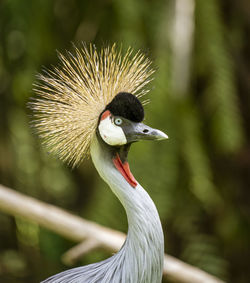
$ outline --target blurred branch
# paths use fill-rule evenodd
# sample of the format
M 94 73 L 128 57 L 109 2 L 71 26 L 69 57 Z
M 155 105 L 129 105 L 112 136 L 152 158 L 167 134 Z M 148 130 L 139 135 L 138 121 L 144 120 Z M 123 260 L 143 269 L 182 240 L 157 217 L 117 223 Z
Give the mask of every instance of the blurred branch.
M 83 255 L 88 253 L 91 251 L 96 249 L 100 247 L 100 242 L 95 239 L 91 238 L 87 239 L 81 243 L 75 246 L 69 250 L 65 253 L 64 253 L 62 257 L 62 261 L 67 265 L 72 265 L 76 263 Z
M 175 12 L 173 21 L 172 38 L 171 38 L 173 57 L 173 76 L 172 81 L 174 93 L 181 96 L 185 95 L 187 91 L 189 86 L 190 66 L 192 51 L 193 44 L 194 24 L 194 18 L 195 0 L 175 0 Z
M 63 210 L 52 205 L 47 204 L 30 197 L 24 195 L 6 187 L 0 185 L 0 210 L 15 217 L 22 217 L 27 220 L 35 222 L 42 226 L 55 232 L 73 241 L 81 242 L 85 239 L 89 245 L 91 238 L 92 244 L 101 246 L 113 252 L 117 252 L 124 242 L 125 238 L 124 234 L 83 219 L 77 216 L 71 214 Z M 207 283 L 222 283 L 222 281 L 193 266 L 187 264 L 171 256 L 165 255 L 164 266 L 164 275 L 178 282 Z

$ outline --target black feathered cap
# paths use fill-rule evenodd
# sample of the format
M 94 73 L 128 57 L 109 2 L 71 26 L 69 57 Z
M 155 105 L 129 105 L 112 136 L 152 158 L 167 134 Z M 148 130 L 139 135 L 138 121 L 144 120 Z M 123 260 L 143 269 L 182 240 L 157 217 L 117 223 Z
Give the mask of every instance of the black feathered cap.
M 114 115 L 123 117 L 131 121 L 136 122 L 141 122 L 144 118 L 144 109 L 141 103 L 137 97 L 130 93 L 124 92 L 119 92 L 113 99 L 106 107 L 104 111 L 108 110 Z

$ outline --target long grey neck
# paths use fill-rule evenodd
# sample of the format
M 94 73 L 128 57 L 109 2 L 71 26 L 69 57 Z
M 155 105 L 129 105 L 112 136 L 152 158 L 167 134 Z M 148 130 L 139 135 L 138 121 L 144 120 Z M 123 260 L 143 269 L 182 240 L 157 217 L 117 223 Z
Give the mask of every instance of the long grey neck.
M 117 264 L 122 265 L 125 278 L 127 279 L 123 282 L 153 283 L 157 283 L 161 282 L 162 275 L 164 248 L 164 242 L 162 228 L 157 210 L 153 202 L 146 191 L 138 183 L 135 188 L 130 185 L 116 168 L 111 160 L 114 155 L 114 149 L 106 145 L 100 138 L 96 136 L 91 146 L 91 156 L 94 164 L 99 174 L 109 185 L 111 189 L 121 202 L 126 211 L 128 222 L 128 233 L 126 241 L 121 250 L 115 255 Z

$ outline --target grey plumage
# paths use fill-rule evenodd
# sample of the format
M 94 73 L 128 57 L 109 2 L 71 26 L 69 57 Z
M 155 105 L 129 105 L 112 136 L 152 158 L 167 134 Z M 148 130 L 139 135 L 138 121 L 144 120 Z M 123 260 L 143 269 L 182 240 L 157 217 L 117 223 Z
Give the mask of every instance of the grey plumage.
M 156 207 L 146 191 L 139 185 L 134 189 L 123 179 L 118 171 L 113 167 L 109 157 L 110 153 L 102 149 L 102 145 L 98 141 L 96 136 L 91 146 L 91 156 L 96 168 L 101 176 L 109 185 L 111 189 L 116 195 L 124 206 L 127 215 L 129 228 L 127 238 L 123 246 L 119 252 L 111 257 L 101 262 L 65 271 L 54 276 L 42 282 L 44 283 L 160 283 L 162 279 L 163 260 L 164 250 L 164 244 L 162 228 Z
M 114 44 L 111 48 L 107 47 L 98 52 L 91 44 L 88 48 L 85 44 L 82 49 L 75 49 L 75 56 L 70 53 L 68 58 L 60 55 L 62 66 L 39 76 L 39 81 L 35 86 L 35 91 L 38 96 L 29 104 L 35 114 L 33 124 L 44 143 L 52 153 L 56 153 L 60 159 L 74 166 L 78 165 L 84 158 L 90 155 L 99 174 L 109 186 L 125 208 L 128 220 L 128 233 L 126 241 L 120 251 L 110 258 L 100 262 L 62 272 L 47 279 L 42 283 L 160 283 L 162 276 L 164 248 L 163 232 L 157 210 L 153 202 L 147 193 L 135 179 L 130 171 L 127 160 L 127 154 L 131 143 L 143 139 L 149 139 L 158 140 L 167 138 L 166 134 L 143 124 L 144 113 L 143 104 L 137 99 L 149 91 L 144 88 L 152 79 L 154 71 L 151 67 L 151 61 L 140 52 L 135 53 L 129 48 L 123 57 L 121 51 Z

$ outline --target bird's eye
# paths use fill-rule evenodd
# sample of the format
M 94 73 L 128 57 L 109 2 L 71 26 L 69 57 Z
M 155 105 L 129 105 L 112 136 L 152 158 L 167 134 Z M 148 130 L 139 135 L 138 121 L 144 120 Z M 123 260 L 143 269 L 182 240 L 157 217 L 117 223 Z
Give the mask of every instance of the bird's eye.
M 115 118 L 114 121 L 115 125 L 120 126 L 123 122 L 124 121 L 120 118 Z

